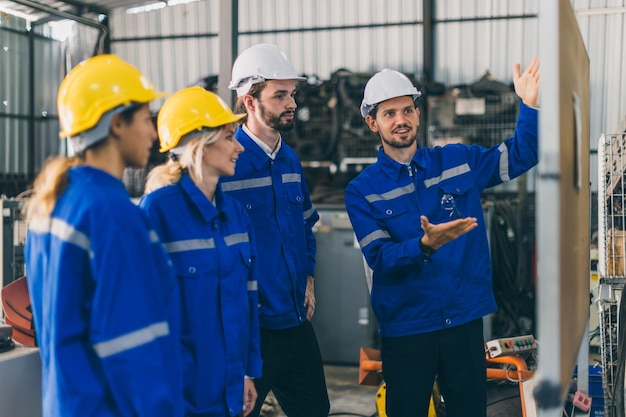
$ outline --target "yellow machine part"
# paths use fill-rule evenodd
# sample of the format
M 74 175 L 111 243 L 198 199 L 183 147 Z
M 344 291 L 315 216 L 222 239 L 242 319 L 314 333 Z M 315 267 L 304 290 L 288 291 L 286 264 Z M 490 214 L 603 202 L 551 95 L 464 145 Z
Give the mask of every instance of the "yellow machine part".
M 382 384 L 377 391 L 376 396 L 376 409 L 379 417 L 387 417 L 386 412 L 386 384 Z M 428 417 L 437 417 L 436 408 L 435 403 L 431 395 L 429 410 L 428 411 Z M 435 383 L 433 391 L 433 395 L 438 392 L 438 388 Z

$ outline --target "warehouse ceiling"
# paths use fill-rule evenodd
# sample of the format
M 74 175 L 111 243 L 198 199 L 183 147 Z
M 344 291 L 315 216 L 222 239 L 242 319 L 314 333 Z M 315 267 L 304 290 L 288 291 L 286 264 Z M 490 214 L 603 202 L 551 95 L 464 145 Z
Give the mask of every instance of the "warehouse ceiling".
M 57 20 L 70 17 L 64 16 L 64 14 L 72 16 L 81 16 L 88 13 L 103 14 L 107 14 L 114 9 L 119 8 L 129 8 L 146 4 L 155 3 L 155 0 L 55 0 L 51 1 L 35 0 L 0 0 L 0 13 L 4 13 L 15 14 L 31 21 L 40 23 L 53 20 Z

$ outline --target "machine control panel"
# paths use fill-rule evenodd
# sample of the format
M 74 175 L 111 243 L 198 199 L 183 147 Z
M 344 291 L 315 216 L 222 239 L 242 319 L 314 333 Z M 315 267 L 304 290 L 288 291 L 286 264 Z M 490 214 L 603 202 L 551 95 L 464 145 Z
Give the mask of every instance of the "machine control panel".
M 511 337 L 491 340 L 486 343 L 486 350 L 491 358 L 510 355 L 516 355 L 534 351 L 537 347 L 537 343 L 533 335 L 525 335 L 521 336 Z

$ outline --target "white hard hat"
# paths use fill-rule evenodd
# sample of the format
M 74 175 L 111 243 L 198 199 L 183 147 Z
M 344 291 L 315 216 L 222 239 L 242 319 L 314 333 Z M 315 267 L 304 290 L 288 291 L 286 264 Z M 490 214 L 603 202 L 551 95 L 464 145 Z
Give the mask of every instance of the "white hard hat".
M 367 83 L 364 90 L 364 95 L 360 109 L 362 117 L 365 118 L 376 105 L 383 101 L 394 98 L 404 96 L 412 96 L 415 101 L 421 94 L 412 83 L 407 76 L 397 71 L 385 68 L 371 77 Z
M 253 84 L 259 83 L 268 80 L 295 80 L 302 81 L 307 79 L 304 77 L 299 77 L 286 55 L 276 45 L 263 43 L 252 46 L 241 53 L 235 61 L 232 70 L 232 74 L 229 89 L 233 90 L 237 90 L 238 97 L 245 95 Z

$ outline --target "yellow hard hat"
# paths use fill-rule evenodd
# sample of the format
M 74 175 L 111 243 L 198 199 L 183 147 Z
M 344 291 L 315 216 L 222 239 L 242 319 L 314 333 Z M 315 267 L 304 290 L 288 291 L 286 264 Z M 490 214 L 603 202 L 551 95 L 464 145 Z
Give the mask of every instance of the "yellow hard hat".
M 200 87 L 190 87 L 179 91 L 168 98 L 160 109 L 157 120 L 157 124 L 160 143 L 160 152 L 165 152 L 177 147 L 182 137 L 195 131 L 199 131 L 205 128 L 214 128 L 235 122 L 243 118 L 246 114 L 234 114 L 228 105 L 217 95 Z
M 71 137 L 88 130 L 97 125 L 102 115 L 120 106 L 125 106 L 135 103 L 147 103 L 152 100 L 167 95 L 157 91 L 143 74 L 137 68 L 114 55 L 106 54 L 96 56 L 83 61 L 70 71 L 60 85 L 57 100 L 58 111 L 61 128 L 60 137 L 64 138 Z

